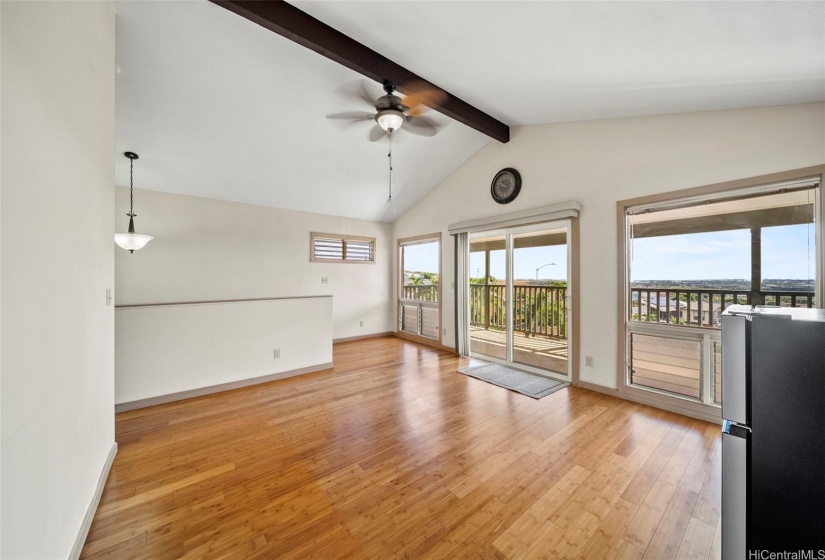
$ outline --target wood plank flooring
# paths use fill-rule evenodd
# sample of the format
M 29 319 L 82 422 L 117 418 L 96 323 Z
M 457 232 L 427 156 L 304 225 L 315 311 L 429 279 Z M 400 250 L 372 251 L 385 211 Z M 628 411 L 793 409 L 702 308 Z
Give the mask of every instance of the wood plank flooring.
M 455 372 L 468 361 L 435 349 L 390 337 L 336 344 L 333 370 L 116 415 L 116 434 L 119 450 L 81 557 L 88 559 L 383 558 L 714 559 L 720 558 L 720 427 L 579 388 L 564 389 L 537 401 Z

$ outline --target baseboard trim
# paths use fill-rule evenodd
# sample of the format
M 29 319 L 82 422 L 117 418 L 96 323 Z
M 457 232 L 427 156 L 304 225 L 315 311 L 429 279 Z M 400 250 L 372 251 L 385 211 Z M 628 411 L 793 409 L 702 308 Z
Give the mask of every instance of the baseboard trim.
M 585 381 L 580 381 L 580 387 L 584 389 L 590 390 L 622 399 L 664 410 L 685 416 L 712 423 L 721 424 L 722 422 L 720 417 L 708 414 L 698 411 L 662 402 L 654 399 L 647 399 L 643 397 L 620 392 L 618 390 Z
M 333 340 L 333 344 L 356 341 L 360 340 L 393 336 L 395 332 L 390 331 L 384 332 L 371 334 L 348 337 L 339 338 Z
M 458 354 L 455 348 L 443 345 L 440 341 L 432 340 L 400 331 L 396 331 L 391 334 L 398 338 L 428 346 L 447 352 L 454 354 Z
M 70 560 L 77 560 L 81 553 L 90 529 L 115 457 L 118 449 L 118 444 L 114 441 L 100 475 L 95 492 L 88 507 L 69 557 Z
M 184 391 L 121 403 L 115 405 L 115 413 L 119 413 L 207 395 L 251 386 L 292 377 L 316 372 L 333 368 L 333 362 L 326 363 L 267 375 Z

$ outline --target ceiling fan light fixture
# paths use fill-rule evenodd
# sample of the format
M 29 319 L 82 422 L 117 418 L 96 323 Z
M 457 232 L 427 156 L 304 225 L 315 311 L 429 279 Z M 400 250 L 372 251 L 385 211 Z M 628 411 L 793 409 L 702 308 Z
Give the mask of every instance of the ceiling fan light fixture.
M 395 131 L 401 128 L 405 121 L 404 113 L 400 111 L 392 109 L 387 109 L 380 111 L 376 114 L 375 119 L 381 128 L 387 131 Z

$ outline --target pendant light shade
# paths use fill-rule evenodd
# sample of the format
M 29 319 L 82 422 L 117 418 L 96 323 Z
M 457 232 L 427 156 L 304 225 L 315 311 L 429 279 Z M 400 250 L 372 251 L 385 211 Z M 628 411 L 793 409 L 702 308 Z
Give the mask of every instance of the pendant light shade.
M 125 250 L 127 250 L 131 253 L 144 247 L 154 237 L 147 235 L 135 233 L 134 218 L 136 215 L 133 210 L 133 162 L 139 157 L 136 153 L 130 152 L 125 152 L 124 155 L 130 159 L 130 212 L 127 214 L 130 218 L 129 222 L 128 233 L 115 233 L 114 240 L 117 245 Z
M 115 234 L 114 239 L 116 244 L 123 249 L 128 250 L 132 253 L 136 250 L 143 248 L 147 243 L 153 239 L 153 237 L 148 235 L 132 233 L 122 233 L 118 234 Z

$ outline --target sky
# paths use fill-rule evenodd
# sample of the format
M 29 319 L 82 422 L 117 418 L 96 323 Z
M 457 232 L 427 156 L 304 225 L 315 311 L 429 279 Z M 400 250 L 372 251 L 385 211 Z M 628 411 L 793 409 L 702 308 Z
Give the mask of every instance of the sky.
M 567 280 L 567 249 L 565 245 L 543 247 L 521 248 L 514 250 L 514 277 L 518 280 L 536 280 L 536 269 L 546 264 L 538 273 L 538 279 L 543 280 Z M 499 280 L 505 280 L 505 250 L 490 252 L 490 275 Z M 481 252 L 470 253 L 470 278 L 484 278 L 485 253 Z
M 556 263 L 542 268 L 539 272 L 539 279 L 543 280 L 552 279 L 566 279 L 567 267 L 566 246 L 524 248 L 516 249 L 514 257 L 515 279 L 536 280 L 536 268 L 549 263 Z M 405 247 L 405 269 L 410 271 L 429 272 L 438 272 L 438 252 L 437 243 L 416 245 Z M 491 252 L 491 273 L 494 278 L 502 280 L 505 278 L 505 259 L 504 250 Z M 478 252 L 470 254 L 470 277 L 475 278 L 484 277 L 484 252 Z
M 654 280 L 679 280 L 750 279 L 750 230 L 745 230 L 727 231 L 636 239 L 632 241 L 631 281 Z M 767 227 L 762 229 L 762 279 L 814 279 L 815 273 L 814 226 L 802 225 Z M 515 279 L 536 280 L 536 268 L 548 263 L 556 263 L 539 270 L 539 280 L 566 279 L 567 271 L 566 246 L 559 246 L 516 249 L 514 257 Z M 405 247 L 405 270 L 438 272 L 438 244 L 432 243 Z M 491 275 L 497 279 L 505 279 L 505 256 L 502 250 L 491 252 Z M 470 278 L 479 278 L 484 276 L 484 252 L 470 254 Z
M 693 280 L 738 279 L 750 280 L 750 230 L 734 230 L 729 231 L 633 239 L 631 253 L 631 281 L 656 280 Z M 762 279 L 812 279 L 815 274 L 814 228 L 812 224 L 762 228 Z
M 423 244 L 404 246 L 404 269 L 410 271 L 438 273 L 439 269 L 438 260 L 439 243 L 435 242 Z

